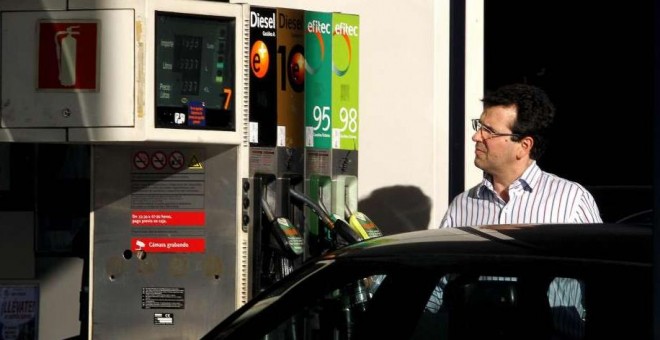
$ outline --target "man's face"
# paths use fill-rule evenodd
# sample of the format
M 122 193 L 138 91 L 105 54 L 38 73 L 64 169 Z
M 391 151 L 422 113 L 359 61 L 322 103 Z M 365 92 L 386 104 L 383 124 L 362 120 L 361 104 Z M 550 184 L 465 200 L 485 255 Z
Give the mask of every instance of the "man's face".
M 475 143 L 475 156 L 474 165 L 490 174 L 495 174 L 505 171 L 513 165 L 516 160 L 516 151 L 519 144 L 511 140 L 511 136 L 502 136 L 497 134 L 512 134 L 511 128 L 516 117 L 516 110 L 515 106 L 493 106 L 485 109 L 480 118 L 481 128 L 473 134 L 472 139 Z

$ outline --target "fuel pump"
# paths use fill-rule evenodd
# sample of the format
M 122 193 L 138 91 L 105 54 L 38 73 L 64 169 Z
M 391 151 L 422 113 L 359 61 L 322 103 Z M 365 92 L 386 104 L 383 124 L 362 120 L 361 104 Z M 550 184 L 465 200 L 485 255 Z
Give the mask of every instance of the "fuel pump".
M 252 177 L 253 195 L 255 201 L 253 205 L 253 219 L 251 232 L 253 249 L 255 249 L 252 262 L 253 272 L 253 294 L 257 293 L 288 274 L 301 262 L 304 249 L 304 243 L 302 232 L 286 216 L 285 209 L 273 209 L 270 202 L 279 202 L 281 207 L 286 205 L 288 201 L 288 191 L 282 196 L 282 190 L 277 188 L 277 184 L 282 184 L 282 181 L 277 181 L 274 175 L 257 173 Z M 277 216 L 274 211 L 278 211 Z
M 284 276 L 306 258 L 305 250 L 302 206 L 289 200 L 289 187 L 303 187 L 303 124 L 304 102 L 303 86 L 304 78 L 301 74 L 304 70 L 302 22 L 303 10 L 254 6 L 250 9 L 250 85 L 249 136 L 250 144 L 250 180 L 254 191 L 248 199 L 255 204 L 250 210 L 252 217 L 250 238 L 255 254 L 250 271 L 253 281 L 252 294 L 256 293 Z M 285 18 L 287 22 L 299 25 L 278 24 L 277 18 Z
M 350 225 L 342 220 L 347 217 L 344 204 L 345 189 L 344 176 L 358 176 L 359 80 L 359 16 L 350 14 L 307 11 L 305 15 L 305 26 L 310 28 L 305 32 L 305 156 L 305 194 L 322 208 L 327 207 L 327 213 L 333 220 L 340 221 L 340 225 Z M 322 243 L 323 239 L 317 225 L 317 219 L 306 214 L 310 235 L 310 253 L 317 255 L 330 247 Z M 359 235 L 359 228 L 350 228 L 351 234 Z M 351 188 L 357 188 L 356 181 L 352 181 Z M 311 215 L 315 210 L 309 209 Z M 357 197 L 351 201 L 357 202 Z
M 242 197 L 243 179 L 248 177 L 248 107 L 247 49 L 249 5 L 196 0 L 141 0 L 85 2 L 55 0 L 46 5 L 38 1 L 0 4 L 2 35 L 1 124 L 3 141 L 15 142 L 89 145 L 90 156 L 83 166 L 89 170 L 89 190 L 85 193 L 89 235 L 78 240 L 88 242 L 84 274 L 90 277 L 81 285 L 88 295 L 80 298 L 82 307 L 88 301 L 81 338 L 142 339 L 196 339 L 248 300 L 248 222 L 243 219 Z M 78 300 L 54 305 L 40 304 L 40 315 L 58 314 Z M 39 331 L 40 337 L 53 338 L 46 332 Z M 63 191 L 59 195 L 75 194 Z
M 328 246 L 327 250 L 335 249 L 342 246 L 342 244 L 353 244 L 372 237 L 380 236 L 375 227 L 369 228 L 372 231 L 367 233 L 362 225 L 355 226 L 349 225 L 346 221 L 327 211 L 323 206 L 323 198 L 313 199 L 299 192 L 294 189 L 290 189 L 291 196 L 296 200 L 303 202 L 318 218 L 322 222 L 319 226 L 319 235 L 323 235 L 325 242 L 320 243 Z M 350 339 L 351 337 L 350 330 L 353 330 L 352 324 L 357 317 L 366 310 L 366 304 L 370 297 L 369 285 L 378 284 L 382 278 L 378 277 L 370 277 L 361 279 L 351 283 L 344 287 L 348 292 L 346 300 L 342 302 L 340 318 L 343 320 L 343 326 L 340 330 L 340 337 Z M 312 176 L 313 180 L 310 181 L 313 192 L 322 192 L 319 188 L 318 183 L 329 183 L 329 178 L 322 176 Z M 339 236 L 343 242 L 338 242 L 335 236 Z M 329 308 L 332 313 L 335 309 Z M 334 301 L 334 299 L 329 299 L 329 301 Z

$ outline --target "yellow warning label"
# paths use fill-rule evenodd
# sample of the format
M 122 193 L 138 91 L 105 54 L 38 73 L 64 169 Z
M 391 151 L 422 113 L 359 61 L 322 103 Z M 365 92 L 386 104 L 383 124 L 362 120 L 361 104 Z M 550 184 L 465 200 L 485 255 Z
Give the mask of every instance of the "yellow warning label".
M 190 160 L 188 167 L 191 169 L 203 169 L 203 167 L 202 163 L 198 161 L 197 157 L 194 155 L 193 155 Z

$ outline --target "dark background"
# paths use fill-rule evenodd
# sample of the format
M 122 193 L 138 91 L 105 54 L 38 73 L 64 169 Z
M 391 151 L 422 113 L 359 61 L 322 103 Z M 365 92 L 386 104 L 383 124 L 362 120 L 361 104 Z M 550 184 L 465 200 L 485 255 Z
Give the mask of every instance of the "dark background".
M 605 221 L 615 221 L 636 212 L 653 208 L 653 188 L 654 36 L 654 1 L 602 2 L 525 1 L 517 0 L 485 0 L 485 90 L 491 90 L 508 83 L 521 82 L 538 86 L 546 90 L 557 109 L 555 128 L 548 150 L 538 163 L 544 170 L 583 184 L 595 197 Z

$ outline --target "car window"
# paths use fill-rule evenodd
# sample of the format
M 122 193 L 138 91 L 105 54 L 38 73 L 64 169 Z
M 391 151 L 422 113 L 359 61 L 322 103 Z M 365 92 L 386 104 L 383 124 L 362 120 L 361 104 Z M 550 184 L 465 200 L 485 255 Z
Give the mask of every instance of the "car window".
M 351 339 L 354 329 L 362 315 L 367 309 L 374 294 L 378 291 L 380 284 L 386 276 L 382 275 L 372 275 L 357 280 L 351 281 L 311 301 L 293 315 L 262 338 L 271 340 L 308 339 Z
M 586 311 L 583 304 L 584 283 L 578 279 L 560 277 L 549 279 L 530 278 L 510 276 L 489 276 L 452 273 L 441 276 L 432 292 L 426 299 L 424 311 L 416 321 L 417 325 L 412 333 L 412 339 L 463 339 L 467 338 L 512 339 L 544 339 L 579 340 L 584 338 Z M 352 339 L 356 330 L 387 275 L 379 274 L 345 282 L 305 304 L 262 338 L 271 340 L 286 339 Z M 403 309 L 401 313 L 409 313 Z
M 483 268 L 456 268 L 379 265 L 372 267 L 363 263 L 345 266 L 321 273 L 312 279 L 284 289 L 275 289 L 268 296 L 263 315 L 252 322 L 247 333 L 235 338 L 290 339 L 368 339 L 377 338 L 408 339 L 527 339 L 578 340 L 599 339 L 613 332 L 633 332 L 636 339 L 647 339 L 650 326 L 649 314 L 652 309 L 648 298 L 651 285 L 639 283 L 650 282 L 648 270 L 642 273 L 632 270 L 616 270 L 617 277 L 625 280 L 610 280 L 609 271 L 596 274 L 575 270 L 564 272 L 562 276 L 549 276 L 543 273 L 549 268 L 527 267 L 524 271 L 507 269 L 506 275 L 499 275 L 499 270 L 484 275 Z
M 556 277 L 551 280 L 525 277 L 447 274 L 442 276 L 426 304 L 425 311 L 417 326 L 413 339 L 433 339 L 485 338 L 520 339 L 524 338 L 577 340 L 584 338 L 586 311 L 583 304 L 584 298 L 584 281 L 572 278 Z

